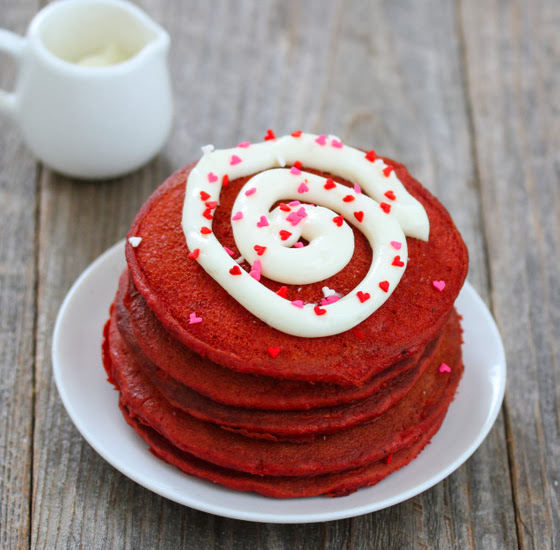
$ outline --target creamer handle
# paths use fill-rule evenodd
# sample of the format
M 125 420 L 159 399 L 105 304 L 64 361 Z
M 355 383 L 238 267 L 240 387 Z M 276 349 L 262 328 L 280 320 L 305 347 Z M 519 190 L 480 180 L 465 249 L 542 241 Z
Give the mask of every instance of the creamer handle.
M 0 52 L 3 52 L 11 56 L 15 61 L 19 66 L 25 42 L 25 38 L 8 30 L 0 29 Z M 12 92 L 7 92 L 4 90 L 0 89 L 0 111 L 4 112 L 12 116 L 15 116 L 16 102 L 16 95 Z

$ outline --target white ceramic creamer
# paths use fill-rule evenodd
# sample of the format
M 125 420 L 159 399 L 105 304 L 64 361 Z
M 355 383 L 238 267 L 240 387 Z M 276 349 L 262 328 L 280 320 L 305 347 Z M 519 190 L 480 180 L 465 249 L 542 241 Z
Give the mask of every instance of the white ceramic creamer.
M 25 37 L 0 29 L 0 50 L 12 56 L 18 64 L 18 75 L 13 93 L 0 90 L 0 110 L 12 117 L 21 129 L 25 142 L 40 160 L 56 171 L 77 178 L 97 179 L 119 176 L 140 167 L 159 152 L 168 137 L 172 120 L 172 97 L 167 59 L 170 41 L 168 33 L 136 6 L 123 0 L 59 0 L 42 9 L 31 22 Z

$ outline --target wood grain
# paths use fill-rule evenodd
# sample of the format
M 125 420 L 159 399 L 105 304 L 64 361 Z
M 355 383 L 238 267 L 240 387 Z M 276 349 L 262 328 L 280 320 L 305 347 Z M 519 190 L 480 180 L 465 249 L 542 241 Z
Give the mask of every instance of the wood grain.
M 297 2 L 143 0 L 138 3 L 172 34 L 171 66 L 176 103 L 176 119 L 170 141 L 156 161 L 122 179 L 93 183 L 67 179 L 36 165 L 14 127 L 3 118 L 0 122 L 0 195 L 2 202 L 0 261 L 0 548 L 310 549 L 439 548 L 554 548 L 560 546 L 560 278 L 560 155 L 560 4 L 555 0 L 382 2 L 368 3 L 338 0 Z M 508 356 L 508 386 L 504 411 L 482 446 L 458 471 L 425 493 L 385 510 L 352 519 L 304 525 L 257 524 L 218 517 L 184 507 L 149 492 L 116 471 L 89 447 L 65 413 L 51 375 L 50 349 L 55 318 L 63 298 L 77 276 L 96 257 L 125 234 L 140 205 L 168 174 L 199 156 L 201 144 L 227 147 L 243 138 L 258 142 L 270 126 L 278 135 L 298 129 L 337 134 L 349 144 L 374 148 L 407 164 L 412 174 L 434 191 L 450 211 L 470 250 L 469 280 L 492 309 L 502 333 Z M 36 0 L 16 3 L 0 0 L 0 26 L 22 33 L 39 5 Z M 14 67 L 1 58 L 0 87 L 13 83 Z
M 560 178 L 559 174 L 560 126 L 559 102 L 560 80 L 558 69 L 560 62 L 560 4 L 553 2 L 515 2 L 489 4 L 482 19 L 469 2 L 462 5 L 466 69 L 473 124 L 477 164 L 480 180 L 491 283 L 491 303 L 504 340 L 508 358 L 508 384 L 505 403 L 506 430 L 519 544 L 521 548 L 556 548 L 560 544 L 559 479 L 560 372 L 559 345 L 560 282 L 556 274 L 560 261 Z
M 36 217 L 37 207 L 35 162 L 22 144 L 16 126 L 4 116 L 0 114 L 0 202 L 1 206 L 0 227 L 0 338 L 0 547 L 4 549 L 18 549 L 27 547 L 30 530 L 30 491 L 31 485 L 34 379 L 34 346 L 36 259 Z M 26 22 L 35 10 L 36 2 L 29 1 L 17 3 L 0 0 L 0 27 L 23 34 Z M 14 87 L 18 70 L 13 61 L 2 55 L 0 59 L 0 88 L 10 91 Z

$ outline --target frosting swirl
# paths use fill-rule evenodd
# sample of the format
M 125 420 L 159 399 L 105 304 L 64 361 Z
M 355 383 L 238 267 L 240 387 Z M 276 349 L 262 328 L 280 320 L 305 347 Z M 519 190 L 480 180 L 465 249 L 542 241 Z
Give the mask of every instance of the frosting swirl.
M 214 151 L 207 147 L 204 155 L 188 176 L 183 213 L 182 226 L 192 257 L 234 298 L 252 313 L 271 326 L 286 333 L 304 337 L 318 337 L 341 333 L 355 326 L 368 317 L 386 301 L 402 277 L 407 261 L 406 235 L 427 240 L 429 233 L 429 222 L 423 206 L 408 193 L 392 169 L 371 151 L 367 153 L 347 146 L 336 138 L 299 133 L 255 144 L 241 143 L 236 148 Z M 287 284 L 308 284 L 326 279 L 344 268 L 352 257 L 354 248 L 353 233 L 348 223 L 357 227 L 368 240 L 373 251 L 372 263 L 364 279 L 352 291 L 342 298 L 332 294 L 320 305 L 287 300 L 258 282 L 261 276 Z M 251 267 L 250 273 L 241 269 L 212 233 L 212 213 L 219 203 L 220 192 L 224 182 L 256 174 L 245 184 L 234 203 L 231 222 L 236 245 Z M 352 189 L 320 176 L 300 170 L 302 163 L 307 167 L 340 176 L 355 183 Z M 289 201 L 274 207 L 281 200 Z M 301 238 L 309 243 L 306 247 Z

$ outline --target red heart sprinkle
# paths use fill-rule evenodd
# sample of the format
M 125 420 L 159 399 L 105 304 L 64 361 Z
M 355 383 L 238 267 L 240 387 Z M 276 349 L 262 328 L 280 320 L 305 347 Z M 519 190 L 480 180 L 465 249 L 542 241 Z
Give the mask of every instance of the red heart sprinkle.
M 211 209 L 209 208 L 208 208 L 204 210 L 203 215 L 206 219 L 211 220 L 213 219 L 213 217 L 211 213 Z
M 208 208 L 213 209 L 215 209 L 217 206 L 217 201 L 209 201 L 205 202 L 205 204 Z
M 288 205 L 284 203 L 280 203 L 279 207 L 281 211 L 290 212 L 291 210 L 291 209 Z
M 292 234 L 291 232 L 285 230 L 281 230 L 279 233 L 280 236 L 282 241 L 284 241 L 288 239 Z
M 303 131 L 300 130 L 296 131 L 292 133 L 291 132 L 291 136 L 297 138 L 301 137 L 302 133 L 302 132 Z
M 364 215 L 363 211 L 353 212 L 354 217 L 358 220 L 356 221 L 362 222 L 364 217 Z
M 254 249 L 257 253 L 259 256 L 263 255 L 266 250 L 266 247 L 264 246 L 256 245 L 255 244 Z
M 270 355 L 273 359 L 277 357 L 279 354 L 281 350 L 281 348 L 279 347 L 268 347 L 267 350 Z
M 191 253 L 188 254 L 188 258 L 193 260 L 197 259 L 200 253 L 200 249 L 196 248 L 198 249 L 194 249 Z
M 355 200 L 355 197 L 351 195 L 348 195 L 343 198 L 344 203 L 345 202 L 351 202 Z
M 211 234 L 212 232 L 212 230 L 211 229 L 206 227 L 202 227 L 200 230 L 201 233 L 205 235 Z
M 301 170 L 302 166 L 302 162 L 298 160 L 299 161 L 297 161 L 292 165 L 296 168 L 300 170 Z
M 227 186 L 229 182 L 229 176 L 226 174 L 225 174 L 222 179 L 222 186 Z
M 386 177 L 389 177 L 390 173 L 394 170 L 394 166 L 390 165 L 389 165 L 383 169 L 383 172 Z
M 211 195 L 204 191 L 200 191 L 200 197 L 202 201 L 205 201 L 210 198 Z
M 342 215 L 340 215 L 333 218 L 333 222 L 336 223 L 337 226 L 340 227 L 342 226 L 344 218 Z
M 389 465 L 391 462 L 393 457 L 393 453 L 392 453 L 388 455 L 383 460 L 385 464 Z
M 335 182 L 331 179 L 327 179 L 325 184 L 324 187 L 327 191 L 328 190 L 335 188 L 336 186 Z
M 389 286 L 389 282 L 387 281 L 383 281 L 379 283 L 379 287 L 385 292 L 388 292 Z
M 266 134 L 264 138 L 265 141 L 277 139 L 272 129 L 268 129 Z
M 402 261 L 401 260 L 399 255 L 398 255 L 394 257 L 392 264 L 393 266 L 402 267 L 404 266 L 404 262 Z
M 236 265 L 229 270 L 229 273 L 233 275 L 241 275 L 242 272 L 240 267 L 237 265 Z
M 391 190 L 388 191 L 383 194 L 389 199 L 392 200 L 396 200 L 396 197 L 393 191 Z
M 361 303 L 363 303 L 368 300 L 369 300 L 371 296 L 370 295 L 369 293 L 365 293 L 361 291 L 358 291 L 357 293 L 357 297 L 358 297 Z
M 381 208 L 385 213 L 389 214 L 391 209 L 391 205 L 387 203 L 383 202 L 379 204 Z
M 366 153 L 365 158 L 371 162 L 374 162 L 376 159 L 377 158 L 375 150 L 371 150 Z
M 365 339 L 365 335 L 361 329 L 355 328 L 352 331 L 355 336 L 360 339 L 363 340 Z
M 287 286 L 282 286 L 276 293 L 277 295 L 283 298 L 287 298 L 287 293 L 288 289 Z
M 323 315 L 327 313 L 327 310 L 322 308 L 319 306 L 315 306 L 314 308 L 314 312 L 319 316 Z

